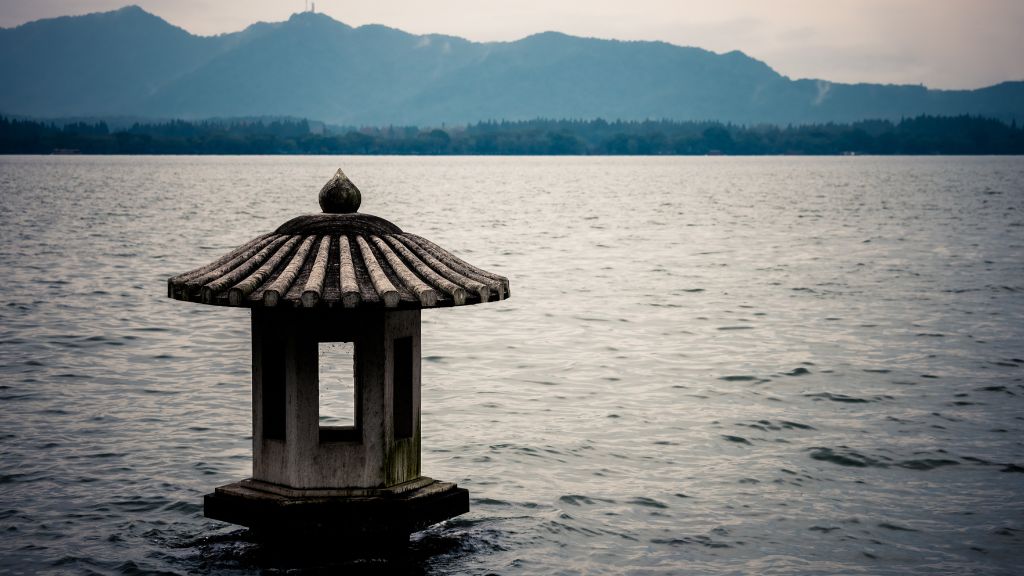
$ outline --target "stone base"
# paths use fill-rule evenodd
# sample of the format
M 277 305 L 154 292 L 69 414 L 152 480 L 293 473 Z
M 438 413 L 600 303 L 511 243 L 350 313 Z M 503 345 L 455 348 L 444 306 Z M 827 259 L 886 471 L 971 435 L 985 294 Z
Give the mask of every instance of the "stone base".
M 258 538 L 270 541 L 311 545 L 324 543 L 336 548 L 344 544 L 355 550 L 373 551 L 406 545 L 410 534 L 467 512 L 469 508 L 468 491 L 453 484 L 422 477 L 407 483 L 383 489 L 329 490 L 296 490 L 264 483 L 250 479 L 219 487 L 204 497 L 204 513 L 206 517 L 249 527 Z

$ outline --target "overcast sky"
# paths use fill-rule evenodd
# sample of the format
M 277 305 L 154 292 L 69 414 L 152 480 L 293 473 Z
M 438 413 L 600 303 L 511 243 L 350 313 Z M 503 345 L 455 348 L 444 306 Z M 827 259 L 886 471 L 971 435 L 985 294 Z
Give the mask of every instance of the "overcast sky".
M 940 88 L 974 88 L 1008 80 L 1024 80 L 1024 0 L 439 0 L 318 0 L 315 9 L 350 25 L 378 23 L 416 33 L 446 33 L 477 41 L 512 40 L 553 29 L 575 35 L 619 39 L 658 40 L 724 52 L 738 49 L 767 63 L 779 72 L 794 78 L 812 77 L 844 82 L 911 83 Z M 256 21 L 279 21 L 304 8 L 306 0 L 134 0 L 139 6 L 193 33 L 207 35 L 237 31 Z M 0 26 L 11 27 L 34 19 L 109 10 L 125 5 L 129 0 L 0 0 Z

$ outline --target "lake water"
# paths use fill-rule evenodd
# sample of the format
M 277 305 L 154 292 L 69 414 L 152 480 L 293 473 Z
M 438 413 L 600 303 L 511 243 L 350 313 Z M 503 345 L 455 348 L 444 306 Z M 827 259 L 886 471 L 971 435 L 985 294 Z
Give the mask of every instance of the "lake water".
M 413 537 L 411 570 L 434 574 L 1021 574 L 1024 565 L 1024 158 L 649 158 L 1 157 L 0 182 L 0 573 L 105 574 L 173 573 L 256 574 L 263 568 L 261 551 L 240 529 L 202 517 L 202 495 L 251 473 L 249 312 L 180 302 L 166 298 L 166 277 L 197 267 L 298 214 L 318 211 L 317 191 L 340 165 L 363 191 L 363 212 L 382 216 L 511 281 L 511 300 L 423 313 L 423 472 L 470 489 L 472 512 Z

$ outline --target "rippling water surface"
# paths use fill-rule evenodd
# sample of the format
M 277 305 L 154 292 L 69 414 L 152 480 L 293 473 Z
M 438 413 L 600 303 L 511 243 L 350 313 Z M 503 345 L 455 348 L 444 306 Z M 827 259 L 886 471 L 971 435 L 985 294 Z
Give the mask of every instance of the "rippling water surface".
M 1018 158 L 292 158 L 170 158 L 5 157 L 0 169 L 0 573 L 255 573 L 264 568 L 260 549 L 237 528 L 202 517 L 202 495 L 251 471 L 249 326 L 247 312 L 168 300 L 165 278 L 198 266 L 297 214 L 318 211 L 316 192 L 340 164 L 364 192 L 363 212 L 382 216 L 511 281 L 513 297 L 506 302 L 423 313 L 423 473 L 470 489 L 472 512 L 414 536 L 412 570 L 432 573 L 899 574 L 1020 574 L 1024 566 L 1024 161 Z

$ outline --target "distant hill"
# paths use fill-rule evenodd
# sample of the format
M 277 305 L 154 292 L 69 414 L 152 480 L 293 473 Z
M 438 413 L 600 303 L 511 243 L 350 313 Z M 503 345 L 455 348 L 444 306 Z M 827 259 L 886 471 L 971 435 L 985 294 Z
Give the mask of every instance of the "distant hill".
M 379 25 L 353 28 L 322 14 L 299 13 L 283 23 L 258 23 L 240 32 L 210 37 L 195 36 L 133 5 L 111 12 L 36 21 L 0 31 L 0 114 L 41 117 L 124 116 L 192 119 L 214 117 L 265 116 L 305 117 L 342 125 L 457 124 L 493 119 L 572 118 L 716 120 L 744 123 L 850 122 L 870 118 L 897 120 L 922 114 L 947 115 L 971 114 L 1024 121 L 1024 82 L 1007 82 L 976 90 L 931 90 L 921 86 L 835 83 L 822 80 L 790 80 L 764 63 L 736 51 L 723 54 L 659 42 L 630 42 L 581 38 L 548 31 L 513 42 L 478 43 L 444 35 L 414 35 Z

